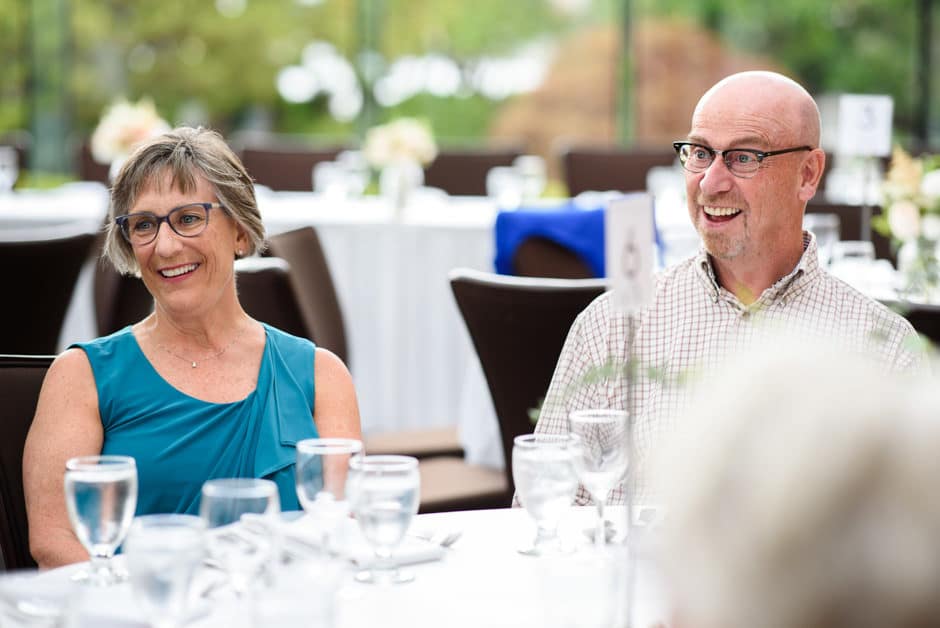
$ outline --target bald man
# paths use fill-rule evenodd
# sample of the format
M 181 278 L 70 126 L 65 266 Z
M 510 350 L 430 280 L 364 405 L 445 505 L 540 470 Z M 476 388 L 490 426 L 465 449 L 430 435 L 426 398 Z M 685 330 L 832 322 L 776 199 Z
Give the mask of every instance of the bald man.
M 825 165 L 825 153 L 819 148 L 820 126 L 818 107 L 805 89 L 787 77 L 769 72 L 747 72 L 728 76 L 705 93 L 694 110 L 689 137 L 674 144 L 685 171 L 689 215 L 704 244 L 698 254 L 664 271 L 656 280 L 652 304 L 635 315 L 617 311 L 608 293 L 598 298 L 574 322 L 562 352 L 536 428 L 536 433 L 567 433 L 567 414 L 581 408 L 627 408 L 634 419 L 633 433 L 640 467 L 661 436 L 672 429 L 691 392 L 689 382 L 715 368 L 726 355 L 760 345 L 781 329 L 797 330 L 809 344 L 821 338 L 840 342 L 853 351 L 870 355 L 891 371 L 920 370 L 926 364 L 914 330 L 906 320 L 832 276 L 819 266 L 814 236 L 801 228 L 806 203 L 815 193 Z M 622 503 L 622 486 L 610 492 L 609 503 Z M 590 495 L 582 488 L 578 489 L 577 504 L 590 503 Z M 792 403 L 796 409 L 799 401 L 768 398 L 767 403 Z

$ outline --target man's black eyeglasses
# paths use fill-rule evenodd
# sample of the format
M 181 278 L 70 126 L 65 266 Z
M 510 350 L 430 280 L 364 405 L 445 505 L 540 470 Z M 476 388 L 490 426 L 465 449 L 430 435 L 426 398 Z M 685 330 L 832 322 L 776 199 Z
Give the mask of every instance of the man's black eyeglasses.
M 196 237 L 204 231 L 208 223 L 209 210 L 215 208 L 225 211 L 225 207 L 218 203 L 190 203 L 170 210 L 166 216 L 158 216 L 151 212 L 136 212 L 116 217 L 115 221 L 119 226 L 124 237 L 131 245 L 136 246 L 146 245 L 154 241 L 162 223 L 166 222 L 175 233 L 183 237 Z
M 705 171 L 713 162 L 716 156 L 720 155 L 726 166 L 733 175 L 743 178 L 753 177 L 760 168 L 765 158 L 793 152 L 814 150 L 809 146 L 802 146 L 772 151 L 761 151 L 753 149 L 736 148 L 723 150 L 718 150 L 695 143 L 677 141 L 672 144 L 679 157 L 680 162 L 687 171 L 698 174 Z

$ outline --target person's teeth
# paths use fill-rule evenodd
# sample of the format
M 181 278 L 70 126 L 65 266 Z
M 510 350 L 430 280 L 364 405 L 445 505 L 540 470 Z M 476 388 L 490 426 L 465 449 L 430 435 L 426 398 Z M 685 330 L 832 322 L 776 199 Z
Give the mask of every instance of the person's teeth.
M 722 207 L 704 206 L 704 212 L 709 215 L 714 216 L 730 216 L 735 214 L 740 213 L 740 209 L 729 207 Z
M 197 265 L 195 264 L 191 264 L 189 265 L 183 266 L 172 269 L 161 271 L 162 275 L 169 278 L 175 277 L 192 271 L 196 269 Z

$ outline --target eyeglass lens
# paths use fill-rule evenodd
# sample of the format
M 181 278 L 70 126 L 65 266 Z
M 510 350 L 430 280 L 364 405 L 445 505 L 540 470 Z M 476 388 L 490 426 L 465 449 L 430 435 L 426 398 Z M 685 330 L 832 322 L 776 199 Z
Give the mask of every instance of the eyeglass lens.
M 160 217 L 150 212 L 141 212 L 127 215 L 126 219 L 123 225 L 125 233 L 131 243 L 137 245 L 147 244 L 155 239 L 162 222 L 167 222 L 173 231 L 182 237 L 193 237 L 199 235 L 207 226 L 209 205 L 196 203 L 179 207 L 172 210 L 164 217 Z
M 683 145 L 679 153 L 680 161 L 687 170 L 696 173 L 702 172 L 710 166 L 718 153 L 705 147 L 694 145 Z M 736 174 L 752 174 L 760 168 L 760 160 L 755 152 L 747 150 L 729 150 L 721 153 L 722 158 L 729 170 Z

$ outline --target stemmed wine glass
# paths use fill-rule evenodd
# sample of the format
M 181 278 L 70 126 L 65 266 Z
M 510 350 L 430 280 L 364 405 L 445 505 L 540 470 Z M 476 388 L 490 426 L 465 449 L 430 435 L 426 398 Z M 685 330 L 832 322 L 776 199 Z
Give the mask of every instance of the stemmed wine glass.
M 629 449 L 629 423 L 626 411 L 601 409 L 576 410 L 569 414 L 569 430 L 580 437 L 581 442 L 573 461 L 580 482 L 590 494 L 597 507 L 598 519 L 595 535 L 595 545 L 602 546 L 606 541 L 604 507 L 608 494 L 623 478 L 627 470 Z
M 67 459 L 64 480 L 66 507 L 71 524 L 79 540 L 89 553 L 91 561 L 90 570 L 83 570 L 75 574 L 74 579 L 98 586 L 109 586 L 126 580 L 128 574 L 114 570 L 111 560 L 117 548 L 122 542 L 132 521 L 137 501 L 137 470 L 134 458 L 128 456 L 94 455 Z
M 133 590 L 154 628 L 172 628 L 182 624 L 188 610 L 188 597 L 193 578 L 204 558 L 206 523 L 197 516 L 180 514 L 156 514 L 134 518 L 124 548 Z
M 531 544 L 519 549 L 520 553 L 531 555 L 539 555 L 558 548 L 557 530 L 560 519 L 570 506 L 577 487 L 577 478 L 573 465 L 573 460 L 581 439 L 575 434 L 552 435 L 548 434 L 527 434 L 515 437 L 512 453 L 512 474 L 519 501 L 537 525 L 536 537 Z
M 412 572 L 398 569 L 393 557 L 394 550 L 401 542 L 419 505 L 420 480 L 417 459 L 409 456 L 383 455 L 367 456 L 350 459 L 349 492 L 353 510 L 363 535 L 373 548 L 376 559 L 372 567 L 358 573 L 356 579 L 361 582 L 378 583 L 404 583 L 415 579 Z
M 339 527 L 348 514 L 349 510 L 346 500 L 346 483 L 351 459 L 361 457 L 363 449 L 362 442 L 356 439 L 344 438 L 315 438 L 299 441 L 296 446 L 296 462 L 295 469 L 296 487 L 298 498 L 304 510 L 313 515 L 319 534 L 322 549 L 328 552 L 333 552 L 333 538 Z
M 200 505 L 200 515 L 210 530 L 207 544 L 210 556 L 221 564 L 228 574 L 232 588 L 238 596 L 244 596 L 254 575 L 262 570 L 264 564 L 275 556 L 277 542 L 276 525 L 265 526 L 264 533 L 257 534 L 230 524 L 237 524 L 245 514 L 262 515 L 252 520 L 256 529 L 271 518 L 278 516 L 280 503 L 277 485 L 271 480 L 246 478 L 210 479 L 203 484 Z M 224 530 L 214 530 L 226 526 L 232 526 Z

